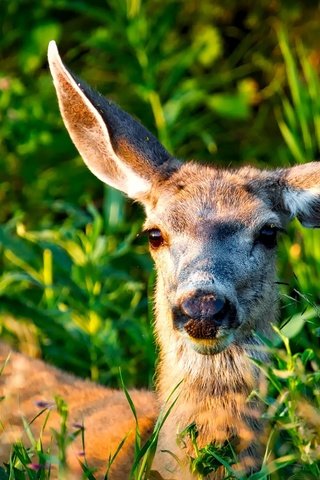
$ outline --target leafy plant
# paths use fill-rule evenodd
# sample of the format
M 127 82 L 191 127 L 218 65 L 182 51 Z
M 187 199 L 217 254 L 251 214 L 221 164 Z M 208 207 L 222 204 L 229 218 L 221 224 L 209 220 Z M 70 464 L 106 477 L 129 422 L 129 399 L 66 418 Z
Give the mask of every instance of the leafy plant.
M 178 0 L 99 0 L 30 2 L 23 0 L 11 0 L 1 4 L 0 127 L 0 337 L 31 355 L 41 355 L 58 366 L 109 385 L 119 385 L 118 367 L 122 371 L 126 387 L 151 385 L 154 370 L 155 350 L 149 322 L 152 315 L 152 303 L 145 298 L 153 291 L 152 263 L 145 255 L 147 247 L 135 239 L 142 222 L 141 210 L 127 203 L 119 192 L 101 186 L 88 172 L 76 153 L 62 125 L 46 63 L 47 42 L 53 38 L 58 42 L 65 62 L 81 76 L 139 118 L 177 156 L 233 166 L 248 162 L 262 166 L 283 166 L 317 159 L 320 145 L 319 100 L 319 23 L 317 6 L 300 0 L 286 2 L 262 0 L 251 6 L 246 1 L 182 2 Z M 263 467 L 249 479 L 319 479 L 318 439 L 319 391 L 319 293 L 320 251 L 319 232 L 303 230 L 297 223 L 280 242 L 279 281 L 281 285 L 281 330 L 276 336 L 278 346 L 269 345 L 275 362 L 265 369 L 272 387 L 266 399 L 267 417 L 272 426 Z M 31 453 L 22 445 L 14 446 L 12 457 L 0 472 L 0 478 L 50 478 L 51 468 L 38 468 L 48 461 L 37 438 Z M 133 478 L 157 477 L 151 466 L 158 434 L 165 412 L 147 446 L 137 444 Z M 224 462 L 232 468 L 232 452 L 209 446 L 195 454 L 192 467 L 202 474 Z M 62 455 L 69 434 L 61 430 L 56 437 Z M 94 472 L 83 462 L 84 477 L 94 479 Z M 67 413 L 61 402 L 61 416 Z M 227 466 L 225 475 L 234 475 Z

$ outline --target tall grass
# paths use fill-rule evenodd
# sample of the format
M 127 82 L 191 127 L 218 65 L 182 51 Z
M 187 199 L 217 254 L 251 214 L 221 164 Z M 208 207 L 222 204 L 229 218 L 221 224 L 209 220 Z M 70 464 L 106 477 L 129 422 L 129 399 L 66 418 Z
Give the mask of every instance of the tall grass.
M 137 206 L 130 206 L 117 191 L 99 186 L 86 170 L 63 130 L 45 60 L 46 44 L 52 37 L 59 41 L 65 61 L 86 79 L 140 118 L 169 149 L 180 156 L 235 166 L 246 161 L 264 166 L 285 166 L 317 158 L 320 143 L 319 102 L 320 86 L 317 69 L 317 46 L 305 47 L 301 41 L 290 44 L 285 28 L 271 29 L 275 15 L 264 2 L 248 10 L 223 2 L 204 2 L 146 1 L 68 2 L 64 0 L 35 4 L 31 10 L 26 2 L 14 0 L 5 4 L 0 45 L 3 57 L 0 67 L 0 132 L 1 202 L 0 221 L 0 338 L 35 356 L 41 355 L 56 365 L 108 385 L 121 385 L 117 368 L 122 370 L 125 386 L 151 386 L 156 354 L 150 326 L 152 307 L 151 298 L 154 276 L 146 245 L 136 237 L 142 222 L 142 214 Z M 277 480 L 319 478 L 319 317 L 320 251 L 319 232 L 304 230 L 296 223 L 280 244 L 279 277 L 281 284 L 281 323 L 273 344 L 268 344 L 273 359 L 269 366 L 263 366 L 271 387 L 264 399 L 270 430 L 262 470 L 250 476 L 251 480 L 270 478 Z M 25 425 L 33 446 L 29 452 L 24 445 L 16 445 L 7 466 L 0 471 L 0 478 L 50 478 L 51 470 L 39 466 L 52 464 L 64 469 L 64 451 L 73 434 L 65 431 L 67 406 L 57 399 L 62 428 L 54 435 L 61 456 L 52 459 L 49 452 L 43 452 L 40 439 L 32 439 L 32 426 Z M 199 477 L 225 464 L 226 478 L 237 477 L 231 468 L 235 460 L 229 447 L 210 446 L 198 450 L 194 436 L 195 452 L 189 463 Z M 285 18 L 290 33 L 312 31 L 317 40 L 318 23 L 311 7 L 295 1 L 295 14 L 282 2 L 278 18 Z M 152 456 L 165 412 L 147 446 L 137 445 L 133 479 L 152 478 Z M 94 479 L 94 474 L 84 462 L 84 477 Z M 190 425 L 184 435 L 195 435 Z M 65 345 L 63 358 L 59 345 Z
M 66 224 L 59 230 L 27 231 L 21 222 L 11 222 L 0 229 L 0 235 L 3 251 L 3 260 L 7 266 L 1 277 L 0 286 L 2 297 L 1 307 L 2 315 L 2 336 L 8 340 L 14 336 L 24 349 L 32 353 L 41 346 L 46 355 L 57 365 L 67 367 L 79 374 L 103 383 L 118 384 L 118 367 L 122 368 L 128 386 L 133 383 L 142 385 L 151 382 L 152 368 L 154 361 L 153 339 L 145 313 L 147 292 L 142 280 L 147 281 L 147 274 L 140 274 L 141 280 L 132 278 L 132 270 L 150 270 L 150 263 L 145 257 L 146 246 L 136 241 L 138 225 L 131 228 L 118 226 L 118 233 L 122 230 L 123 236 L 121 243 L 111 231 L 104 235 L 104 223 L 101 215 L 91 206 L 85 214 L 90 221 L 81 228 L 70 227 Z M 68 342 L 62 359 L 60 344 L 67 337 Z M 145 351 L 140 350 L 141 338 L 145 346 Z M 135 265 L 128 270 L 128 265 Z

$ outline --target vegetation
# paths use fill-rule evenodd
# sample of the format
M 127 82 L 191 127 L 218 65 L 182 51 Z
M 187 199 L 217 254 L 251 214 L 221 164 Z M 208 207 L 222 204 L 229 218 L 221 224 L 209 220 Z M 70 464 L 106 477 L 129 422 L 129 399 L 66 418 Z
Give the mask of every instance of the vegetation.
M 62 124 L 46 62 L 48 40 L 56 40 L 66 63 L 91 84 L 139 118 L 177 156 L 232 166 L 249 163 L 264 167 L 283 166 L 317 159 L 320 148 L 319 11 L 314 3 L 295 0 L 286 2 L 261 0 L 249 8 L 247 1 L 173 0 L 46 0 L 40 3 L 29 0 L 1 0 L 0 127 L 0 332 L 1 338 L 29 354 L 42 357 L 60 367 L 108 385 L 120 385 L 119 366 L 126 386 L 151 386 L 156 354 L 151 330 L 153 273 L 145 242 L 137 237 L 142 221 L 142 213 L 137 205 L 128 204 L 121 194 L 100 184 L 88 172 L 71 143 Z M 262 470 L 249 479 L 320 479 L 319 347 L 320 325 L 320 249 L 319 232 L 305 230 L 296 224 L 280 242 L 279 277 L 281 292 L 281 321 L 271 348 L 273 363 L 265 369 L 271 385 L 264 399 L 270 431 Z M 9 465 L 0 470 L 0 478 L 50 478 L 50 469 L 39 468 L 49 461 L 35 439 L 34 444 L 35 458 L 22 445 L 15 445 Z M 194 436 L 195 454 L 191 464 L 200 477 L 222 463 L 226 465 L 226 478 L 236 478 L 232 472 L 233 454 L 229 448 L 217 449 L 211 446 L 199 452 Z M 72 439 L 65 431 L 67 408 L 61 399 L 57 399 L 57 407 L 61 415 L 61 431 L 55 435 L 62 456 L 54 461 L 63 468 L 65 447 Z M 138 447 L 133 479 L 149 478 L 150 462 L 143 454 L 152 452 L 154 443 Z M 94 475 L 84 463 L 85 477 L 94 479 Z M 186 434 L 193 435 L 191 426 Z

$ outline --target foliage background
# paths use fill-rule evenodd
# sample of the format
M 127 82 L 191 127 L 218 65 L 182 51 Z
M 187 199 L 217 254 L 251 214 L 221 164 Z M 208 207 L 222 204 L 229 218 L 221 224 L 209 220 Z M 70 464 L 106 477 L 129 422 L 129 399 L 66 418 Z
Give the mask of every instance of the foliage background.
M 320 49 L 319 8 L 317 2 L 292 0 L 233 1 L 155 0 L 0 0 L 0 139 L 0 336 L 28 354 L 39 356 L 63 368 L 110 385 L 119 384 L 118 367 L 122 369 L 126 385 L 151 386 L 156 353 L 150 326 L 153 311 L 151 298 L 154 276 L 146 245 L 136 237 L 142 222 L 142 211 L 138 206 L 129 204 L 118 192 L 103 186 L 87 171 L 63 128 L 46 60 L 48 40 L 55 39 L 66 64 L 89 83 L 140 119 L 177 156 L 233 167 L 246 163 L 266 167 L 285 166 L 318 158 L 320 142 Z M 319 367 L 320 240 L 318 232 L 303 231 L 297 223 L 280 244 L 279 277 L 282 290 L 281 324 L 287 324 L 282 331 L 290 338 L 293 352 L 312 350 L 312 362 L 306 368 L 314 373 Z

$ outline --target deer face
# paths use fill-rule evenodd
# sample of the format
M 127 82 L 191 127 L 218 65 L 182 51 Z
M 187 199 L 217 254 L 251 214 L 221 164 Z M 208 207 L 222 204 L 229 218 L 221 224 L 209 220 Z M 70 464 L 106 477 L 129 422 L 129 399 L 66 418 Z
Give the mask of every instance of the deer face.
M 254 330 L 264 331 L 266 322 L 275 320 L 276 296 L 274 269 L 277 233 L 294 215 L 307 227 L 320 227 L 320 162 L 315 162 L 282 170 L 262 171 L 252 168 L 242 168 L 236 171 L 222 170 L 190 163 L 185 165 L 171 156 L 150 132 L 118 107 L 83 83 L 77 81 L 61 62 L 56 46 L 53 41 L 49 47 L 49 62 L 63 118 L 72 139 L 90 170 L 102 181 L 124 192 L 130 197 L 141 202 L 146 209 L 147 219 L 145 226 L 149 236 L 151 252 L 155 260 L 158 276 L 157 311 L 170 323 L 157 328 L 160 341 L 165 342 L 160 330 L 169 329 L 178 338 L 186 341 L 198 352 L 204 354 L 218 354 L 231 343 L 242 345 Z
M 261 318 L 266 318 L 266 312 L 274 314 L 276 296 L 274 283 L 275 279 L 275 253 L 278 233 L 283 227 L 283 219 L 280 214 L 270 208 L 269 204 L 251 190 L 248 169 L 231 172 L 187 163 L 161 185 L 155 185 L 147 205 L 147 217 L 145 228 L 149 236 L 150 250 L 156 264 L 158 282 L 162 283 L 171 313 L 171 321 L 176 334 L 185 338 L 197 352 L 208 354 L 217 353 L 239 338 L 255 329 Z M 250 169 L 251 178 L 261 173 L 257 170 Z

